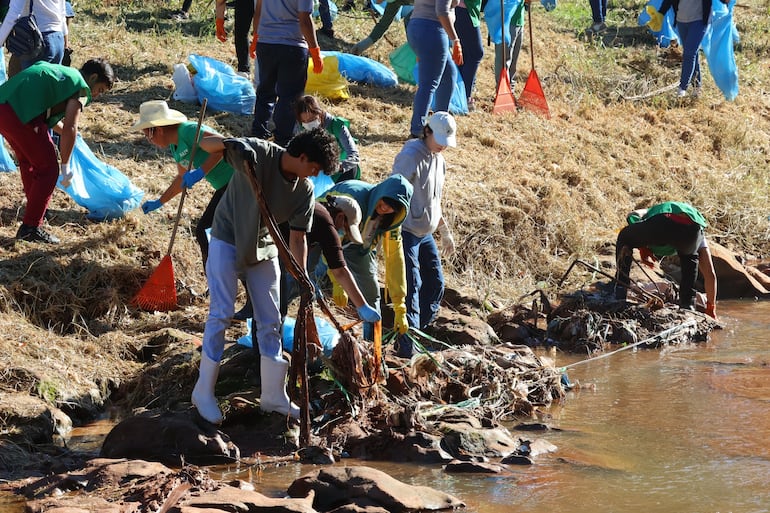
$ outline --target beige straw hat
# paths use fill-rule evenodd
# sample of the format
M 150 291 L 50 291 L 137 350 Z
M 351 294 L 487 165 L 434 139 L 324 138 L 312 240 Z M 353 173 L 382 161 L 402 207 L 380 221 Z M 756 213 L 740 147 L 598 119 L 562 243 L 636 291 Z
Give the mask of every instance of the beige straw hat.
M 170 109 L 165 100 L 154 100 L 145 102 L 140 105 L 140 112 L 139 121 L 131 127 L 134 130 L 142 130 L 146 128 L 174 125 L 187 121 L 187 117 L 182 113 L 174 109 Z

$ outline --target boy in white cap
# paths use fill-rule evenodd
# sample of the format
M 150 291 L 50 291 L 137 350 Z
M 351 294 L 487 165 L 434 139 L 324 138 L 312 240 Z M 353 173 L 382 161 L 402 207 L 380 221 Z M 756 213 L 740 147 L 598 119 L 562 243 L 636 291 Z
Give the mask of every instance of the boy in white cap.
M 454 240 L 442 213 L 441 200 L 446 171 L 446 164 L 442 153 L 445 148 L 456 146 L 456 123 L 452 115 L 447 112 L 437 112 L 430 115 L 424 123 L 421 138 L 408 140 L 395 159 L 392 170 L 392 175 L 402 175 L 413 186 L 414 191 L 402 229 L 403 247 L 405 259 L 407 292 L 406 297 L 407 319 L 410 327 L 422 329 L 436 318 L 444 292 L 444 279 L 440 257 L 433 234 L 437 230 L 441 236 L 442 254 L 447 257 L 455 250 Z M 413 351 L 411 339 L 405 336 L 398 339 L 398 356 L 411 357 Z

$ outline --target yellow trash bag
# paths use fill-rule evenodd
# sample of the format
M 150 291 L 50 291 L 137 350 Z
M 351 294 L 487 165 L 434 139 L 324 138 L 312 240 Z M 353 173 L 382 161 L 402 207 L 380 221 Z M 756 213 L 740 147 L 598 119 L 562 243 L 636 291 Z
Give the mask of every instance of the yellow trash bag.
M 324 65 L 322 73 L 318 74 L 313 73 L 313 66 L 311 58 L 308 61 L 308 76 L 305 88 L 305 93 L 320 96 L 332 100 L 348 99 L 350 96 L 346 79 L 340 74 L 338 58 L 335 56 L 327 56 L 323 58 Z

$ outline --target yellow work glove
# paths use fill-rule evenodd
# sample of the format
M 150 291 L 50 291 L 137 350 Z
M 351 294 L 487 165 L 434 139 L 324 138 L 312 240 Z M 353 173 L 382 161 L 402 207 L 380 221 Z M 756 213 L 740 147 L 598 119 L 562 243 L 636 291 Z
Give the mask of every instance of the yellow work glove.
M 663 19 L 663 15 L 652 6 L 648 5 L 644 8 L 651 19 L 646 23 L 652 32 L 660 32 L 662 29 Z
M 348 296 L 344 289 L 334 277 L 332 272 L 330 270 L 326 273 L 332 284 L 332 295 L 334 303 L 338 306 L 343 308 L 348 305 Z
M 394 316 L 394 329 L 400 334 L 405 334 L 409 331 L 409 327 L 406 315 L 406 307 L 404 303 L 402 303 L 397 305 L 393 304 Z

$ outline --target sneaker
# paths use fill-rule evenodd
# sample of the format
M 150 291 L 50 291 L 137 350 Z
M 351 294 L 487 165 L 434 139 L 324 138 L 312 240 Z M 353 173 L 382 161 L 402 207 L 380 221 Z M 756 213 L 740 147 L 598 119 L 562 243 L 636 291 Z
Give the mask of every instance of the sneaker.
M 188 12 L 180 10 L 175 12 L 170 15 L 170 19 L 174 21 L 184 21 L 189 19 L 190 15 Z
M 319 33 L 329 38 L 334 39 L 335 35 L 334 29 L 332 28 L 320 28 L 322 29 L 318 29 L 318 33 Z
M 584 31 L 588 34 L 598 34 L 607 30 L 607 25 L 603 22 L 595 22 L 588 28 Z
M 344 11 L 349 11 L 355 8 L 355 4 L 354 0 L 346 0 L 345 4 L 342 6 L 341 10 Z
M 61 242 L 57 237 L 45 231 L 40 227 L 35 227 L 21 224 L 16 234 L 16 239 L 31 242 L 40 242 L 50 244 L 57 244 Z
M 692 93 L 691 93 L 694 98 L 698 98 L 701 96 L 702 92 L 702 87 L 699 85 L 696 86 L 692 88 Z
M 678 98 L 682 98 L 686 97 L 687 93 L 688 92 L 684 89 L 678 89 L 676 96 Z
M 470 112 L 475 112 L 476 110 L 475 99 L 473 98 L 468 98 L 467 103 L 469 113 Z

